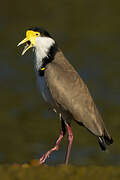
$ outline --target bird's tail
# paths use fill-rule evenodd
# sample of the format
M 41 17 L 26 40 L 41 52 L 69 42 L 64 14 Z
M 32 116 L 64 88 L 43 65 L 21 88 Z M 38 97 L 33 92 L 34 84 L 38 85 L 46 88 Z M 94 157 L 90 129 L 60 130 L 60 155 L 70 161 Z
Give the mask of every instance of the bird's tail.
M 112 138 L 108 133 L 106 129 L 104 131 L 104 135 L 103 136 L 99 136 L 98 139 L 99 144 L 102 150 L 105 151 L 106 149 L 106 145 L 111 145 L 113 143 L 113 139 Z

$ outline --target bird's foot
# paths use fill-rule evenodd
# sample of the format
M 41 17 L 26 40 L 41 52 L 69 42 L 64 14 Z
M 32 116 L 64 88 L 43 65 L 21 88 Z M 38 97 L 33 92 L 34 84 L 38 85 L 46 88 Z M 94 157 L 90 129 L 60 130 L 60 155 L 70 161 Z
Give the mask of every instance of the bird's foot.
M 47 158 L 48 157 L 50 157 L 45 154 L 40 158 L 40 159 L 40 164 L 43 164 Z
M 57 151 L 58 149 L 58 145 L 57 145 L 54 147 L 46 153 L 40 158 L 40 164 L 42 164 L 46 161 L 47 157 L 48 159 L 50 155 L 53 151 Z
M 59 137 L 56 142 L 56 145 L 46 153 L 40 158 L 40 164 L 43 164 L 53 151 L 57 151 L 59 149 L 59 145 L 62 139 L 65 134 L 65 132 L 63 132 L 63 129 L 60 133 Z

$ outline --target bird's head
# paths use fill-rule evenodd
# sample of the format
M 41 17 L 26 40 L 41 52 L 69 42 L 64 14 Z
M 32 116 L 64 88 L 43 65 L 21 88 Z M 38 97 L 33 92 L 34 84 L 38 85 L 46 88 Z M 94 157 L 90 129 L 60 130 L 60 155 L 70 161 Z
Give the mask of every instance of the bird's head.
M 26 43 L 26 45 L 22 53 L 23 56 L 27 50 L 33 47 L 36 48 L 38 47 L 40 50 L 40 46 L 42 50 L 46 52 L 48 51 L 53 44 L 55 44 L 55 41 L 54 40 L 47 31 L 42 28 L 31 28 L 26 31 L 26 35 L 25 39 L 20 42 L 17 46 L 19 46 L 25 43 Z

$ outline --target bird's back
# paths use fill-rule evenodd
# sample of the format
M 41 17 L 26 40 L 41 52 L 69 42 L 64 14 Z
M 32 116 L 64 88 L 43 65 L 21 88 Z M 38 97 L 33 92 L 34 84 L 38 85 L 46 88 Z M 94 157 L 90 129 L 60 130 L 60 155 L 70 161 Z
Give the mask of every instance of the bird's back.
M 101 117 L 92 99 L 87 87 L 83 81 L 73 67 L 64 56 L 62 52 L 60 50 L 56 55 L 54 60 L 49 64 L 48 63 L 47 68 L 45 74 L 46 81 L 54 101 L 56 105 L 72 115 L 73 119 L 78 122 L 81 123 L 94 134 L 98 136 L 102 136 L 104 132 L 104 125 Z

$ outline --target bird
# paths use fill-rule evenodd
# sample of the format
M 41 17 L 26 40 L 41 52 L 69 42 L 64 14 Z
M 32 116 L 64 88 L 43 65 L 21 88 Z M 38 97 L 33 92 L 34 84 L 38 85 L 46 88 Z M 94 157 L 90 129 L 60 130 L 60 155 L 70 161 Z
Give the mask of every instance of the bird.
M 17 46 L 19 46 L 25 43 L 26 44 L 23 50 L 22 55 L 24 55 L 28 49 L 32 48 L 34 55 L 34 67 L 37 80 L 37 84 L 40 92 L 47 105 L 51 107 L 51 108 L 58 116 L 60 120 L 61 124 L 61 129 L 60 134 L 58 138 L 54 147 L 47 152 L 40 158 L 39 163 L 41 164 L 45 163 L 47 159 L 53 151 L 58 151 L 60 143 L 67 132 L 68 134 L 68 145 L 65 158 L 65 164 L 67 165 L 69 162 L 70 153 L 72 145 L 73 140 L 73 136 L 71 124 L 71 121 L 75 121 L 79 125 L 84 127 L 92 134 L 97 137 L 97 140 L 102 150 L 105 151 L 106 149 L 106 145 L 110 145 L 114 142 L 112 138 L 108 132 L 105 126 L 102 118 L 92 98 L 87 86 L 78 73 L 72 65 L 67 59 L 50 33 L 43 28 L 39 27 L 33 27 L 26 30 L 26 35 L 25 39 L 20 42 Z

